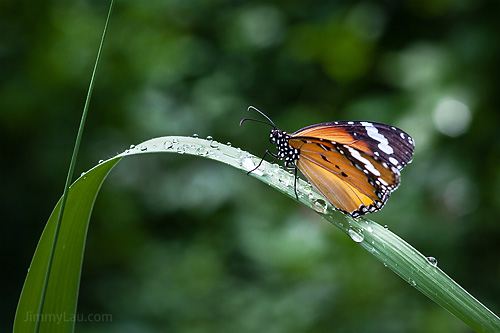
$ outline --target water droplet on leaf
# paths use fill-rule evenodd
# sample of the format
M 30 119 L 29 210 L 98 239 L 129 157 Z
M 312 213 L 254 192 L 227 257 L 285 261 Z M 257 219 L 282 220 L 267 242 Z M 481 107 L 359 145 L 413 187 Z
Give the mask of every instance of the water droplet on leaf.
M 362 242 L 364 240 L 364 236 L 363 234 L 352 229 L 350 229 L 349 228 L 348 233 L 352 240 L 358 243 Z
M 252 171 L 252 173 L 254 173 L 260 176 L 261 176 L 264 174 L 261 170 L 257 169 L 255 169 L 256 166 L 251 158 L 247 157 L 244 158 L 240 160 L 242 161 L 240 163 L 243 168 L 247 171 Z
M 437 259 L 433 257 L 427 257 L 428 262 L 432 265 L 432 266 L 437 267 L 438 263 Z
M 168 141 L 165 141 L 163 145 L 164 149 L 167 150 L 171 149 L 173 146 L 172 142 Z
M 327 212 L 327 206 L 328 208 L 326 201 L 322 199 L 318 199 L 314 201 L 311 207 L 314 210 L 319 213 L 323 213 L 323 214 Z
M 208 154 L 208 152 L 206 148 L 204 147 L 200 147 L 196 149 L 196 151 L 197 155 L 202 156 L 204 156 Z

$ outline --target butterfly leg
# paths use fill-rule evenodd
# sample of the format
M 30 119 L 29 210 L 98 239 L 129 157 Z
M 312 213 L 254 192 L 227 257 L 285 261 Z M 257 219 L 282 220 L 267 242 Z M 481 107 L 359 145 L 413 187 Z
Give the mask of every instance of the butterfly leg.
M 297 187 L 298 171 L 298 167 L 296 166 L 293 168 L 295 169 L 294 174 L 294 190 L 296 197 L 297 201 L 299 199 L 296 186 Z
M 260 167 L 266 156 L 268 154 L 274 157 L 273 161 L 270 163 L 274 163 L 278 157 L 279 156 L 274 153 L 273 153 L 268 150 L 267 149 L 264 155 L 261 159 L 261 160 L 257 166 L 253 169 L 247 172 L 247 175 L 256 170 Z

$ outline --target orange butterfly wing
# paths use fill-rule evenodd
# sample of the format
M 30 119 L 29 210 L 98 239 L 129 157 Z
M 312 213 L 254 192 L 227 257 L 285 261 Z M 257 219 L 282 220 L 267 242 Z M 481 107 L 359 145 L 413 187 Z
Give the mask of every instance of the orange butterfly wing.
M 300 147 L 301 155 L 297 162 L 297 167 L 320 193 L 332 203 L 337 208 L 347 213 L 352 214 L 357 211 L 363 213 L 380 209 L 387 199 L 390 192 L 388 189 L 382 191 L 375 188 L 373 184 L 376 180 L 370 177 L 354 165 L 341 153 L 333 148 L 329 148 L 324 144 L 320 144 L 310 141 L 304 142 L 291 139 L 290 144 L 294 147 Z M 388 186 L 393 186 L 397 180 L 393 176 L 391 172 L 387 169 L 378 165 L 378 170 L 383 178 L 390 179 Z M 364 158 L 375 166 L 376 162 L 370 157 L 365 154 Z
M 355 217 L 365 213 L 379 210 L 386 202 L 391 192 L 398 187 L 400 179 L 399 171 L 411 160 L 413 149 L 413 140 L 405 132 L 387 125 L 365 122 L 332 122 L 307 127 L 292 134 L 289 142 L 290 146 L 300 150 L 300 157 L 295 164 L 306 177 L 336 208 Z
M 335 130 L 332 130 L 331 122 L 323 124 L 313 125 L 302 129 L 292 134 L 293 137 L 303 137 L 320 138 L 326 141 L 330 141 L 338 143 L 350 145 L 351 146 L 366 153 L 371 153 L 366 142 L 354 139 L 353 135 L 346 130 L 341 126 L 335 124 Z
M 326 142 L 332 142 L 345 145 L 356 149 L 387 163 L 392 167 L 393 166 L 400 170 L 407 164 L 410 163 L 413 153 L 414 147 L 413 139 L 405 132 L 392 126 L 373 122 L 343 121 L 336 121 L 313 125 L 303 128 L 292 134 L 292 138 L 307 138 L 320 140 Z

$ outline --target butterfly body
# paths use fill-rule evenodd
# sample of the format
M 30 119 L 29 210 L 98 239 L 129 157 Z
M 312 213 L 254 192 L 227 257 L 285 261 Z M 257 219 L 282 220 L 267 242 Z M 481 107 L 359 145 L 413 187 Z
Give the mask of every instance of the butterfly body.
M 266 152 L 278 159 L 284 160 L 285 167 L 298 169 L 325 198 L 338 209 L 354 217 L 358 217 L 366 213 L 381 209 L 389 197 L 390 193 L 399 187 L 400 180 L 400 170 L 411 161 L 414 148 L 413 139 L 405 132 L 392 126 L 373 122 L 347 121 L 337 121 L 308 126 L 290 134 L 278 129 L 271 120 L 261 112 L 256 110 L 267 118 L 273 128 L 270 132 L 270 143 L 277 145 L 277 153 Z

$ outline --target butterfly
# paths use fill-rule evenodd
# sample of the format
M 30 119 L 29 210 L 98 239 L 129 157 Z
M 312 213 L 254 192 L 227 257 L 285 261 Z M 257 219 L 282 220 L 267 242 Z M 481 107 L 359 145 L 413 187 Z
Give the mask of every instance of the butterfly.
M 276 159 L 284 160 L 285 167 L 295 169 L 295 192 L 297 199 L 296 183 L 298 169 L 316 189 L 337 209 L 355 218 L 359 217 L 369 212 L 379 211 L 387 201 L 391 193 L 398 188 L 400 181 L 400 171 L 411 161 L 414 149 L 414 140 L 405 132 L 395 127 L 379 123 L 364 121 L 339 121 L 329 122 L 308 126 L 290 134 L 277 128 L 270 118 L 258 109 L 251 106 L 247 110 L 255 110 L 268 120 L 267 121 L 245 118 L 241 120 L 240 126 L 246 121 L 254 121 L 271 125 L 270 142 L 277 146 L 277 154 L 267 150 L 257 167 L 247 173 L 248 174 L 258 169 L 267 154 L 274 157 L 273 163 Z

